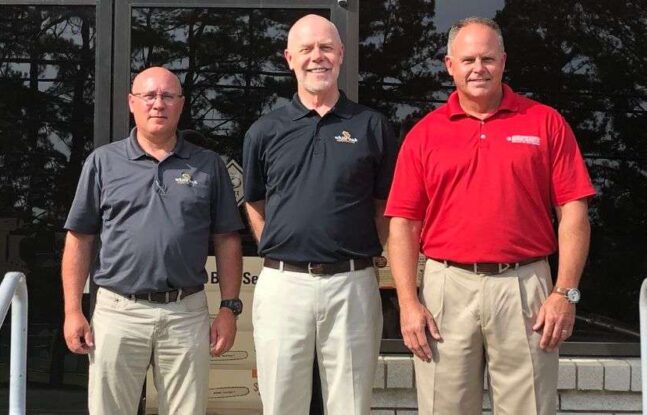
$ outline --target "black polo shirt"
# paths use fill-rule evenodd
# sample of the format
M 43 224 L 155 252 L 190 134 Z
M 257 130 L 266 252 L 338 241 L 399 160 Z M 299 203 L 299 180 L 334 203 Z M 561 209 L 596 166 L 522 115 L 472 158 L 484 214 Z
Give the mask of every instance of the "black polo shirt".
M 386 199 L 390 188 L 396 153 L 396 144 L 393 132 L 384 116 L 373 110 L 350 101 L 342 92 L 335 107 L 321 118 L 316 111 L 307 109 L 295 94 L 291 103 L 264 116 L 252 125 L 246 135 L 243 149 L 244 195 L 247 202 L 265 200 L 265 225 L 259 245 L 259 255 L 287 261 L 309 261 L 327 263 L 354 258 L 368 257 L 380 254 L 382 250 L 375 225 L 375 199 Z
M 98 234 L 100 241 L 98 259 L 94 262 L 91 274 L 96 284 L 126 294 L 146 293 L 201 285 L 207 281 L 205 266 L 210 235 L 236 231 L 243 228 L 229 176 L 222 160 L 216 153 L 191 144 L 182 137 L 189 132 L 179 132 L 176 147 L 166 158 L 159 162 L 145 153 L 137 143 L 135 128 L 129 137 L 98 148 L 85 160 L 74 200 L 65 225 L 66 229 L 85 234 Z

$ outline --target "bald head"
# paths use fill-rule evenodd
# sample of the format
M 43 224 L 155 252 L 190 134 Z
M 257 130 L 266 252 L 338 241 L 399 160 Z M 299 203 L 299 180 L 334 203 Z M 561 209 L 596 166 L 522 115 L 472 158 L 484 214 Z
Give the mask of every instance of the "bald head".
M 290 29 L 288 35 L 288 49 L 292 48 L 299 43 L 300 38 L 306 34 L 313 31 L 329 31 L 332 38 L 338 45 L 342 44 L 339 33 L 335 25 L 327 19 L 321 16 L 312 14 L 303 17 L 296 21 Z
M 161 82 L 173 88 L 173 91 L 169 91 L 177 94 L 181 94 L 181 84 L 179 79 L 174 73 L 163 67 L 150 67 L 137 74 L 133 81 L 131 91 L 136 93 L 141 92 L 145 85 L 152 82 L 157 83 Z

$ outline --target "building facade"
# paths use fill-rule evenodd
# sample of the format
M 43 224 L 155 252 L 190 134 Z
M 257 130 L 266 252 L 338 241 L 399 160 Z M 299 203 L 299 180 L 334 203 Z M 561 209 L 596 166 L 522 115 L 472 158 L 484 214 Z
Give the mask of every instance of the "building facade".
M 0 0 L 0 273 L 19 270 L 27 274 L 29 297 L 28 383 L 30 396 L 45 397 L 53 390 L 71 398 L 48 405 L 83 409 L 87 381 L 87 358 L 69 353 L 62 338 L 63 310 L 59 268 L 64 235 L 63 226 L 84 158 L 97 146 L 126 137 L 132 124 L 126 103 L 132 76 L 149 65 L 165 65 L 182 79 L 186 101 L 179 127 L 199 130 L 206 138 L 202 145 L 216 150 L 228 160 L 235 187 L 244 131 L 262 114 L 289 101 L 297 86 L 282 57 L 289 25 L 305 14 L 316 13 L 330 18 L 340 30 L 346 53 L 339 84 L 349 97 L 383 112 L 391 121 L 400 140 L 419 118 L 445 101 L 453 88 L 443 64 L 449 26 L 459 18 L 476 15 L 494 18 L 502 28 L 508 59 L 504 80 L 517 91 L 557 108 L 573 126 L 598 193 L 591 203 L 592 242 L 590 257 L 581 282 L 582 296 L 574 336 L 562 349 L 565 377 L 575 367 L 574 392 L 588 373 L 600 373 L 604 393 L 608 359 L 618 361 L 627 377 L 629 388 L 610 392 L 618 394 L 635 392 L 635 358 L 638 354 L 638 292 L 647 272 L 647 29 L 647 5 L 644 1 L 482 0 L 440 1 L 428 0 L 174 0 Z M 377 409 L 389 414 L 414 412 L 409 400 L 406 406 L 381 404 L 398 389 L 405 400 L 414 384 L 394 382 L 403 388 L 389 387 L 389 376 L 407 370 L 409 357 L 400 337 L 397 304 L 393 288 L 381 290 L 385 322 L 382 349 L 383 384 L 376 380 Z M 7 394 L 9 359 L 9 321 L 0 330 L 0 397 Z M 243 235 L 245 255 L 256 256 L 256 248 L 249 232 Z M 590 360 L 603 371 L 586 372 Z M 603 412 L 603 408 L 581 406 L 582 410 Z

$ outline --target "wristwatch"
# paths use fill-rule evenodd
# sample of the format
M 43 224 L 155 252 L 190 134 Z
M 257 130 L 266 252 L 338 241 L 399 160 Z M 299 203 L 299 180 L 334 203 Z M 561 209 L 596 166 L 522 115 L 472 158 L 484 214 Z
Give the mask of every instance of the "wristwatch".
M 568 301 L 568 302 L 572 304 L 576 304 L 580 301 L 581 295 L 580 291 L 576 288 L 568 288 L 554 287 L 553 292 L 563 295 Z
M 221 301 L 220 308 L 229 308 L 235 316 L 237 316 L 241 314 L 243 309 L 243 304 L 241 300 L 237 298 L 233 298 L 235 299 L 225 299 Z

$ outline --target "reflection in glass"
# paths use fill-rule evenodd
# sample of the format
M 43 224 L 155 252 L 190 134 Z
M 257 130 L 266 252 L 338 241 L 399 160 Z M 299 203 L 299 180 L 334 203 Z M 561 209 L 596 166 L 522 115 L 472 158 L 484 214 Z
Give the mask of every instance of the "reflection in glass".
M 578 307 L 578 320 L 574 340 L 597 340 L 637 341 L 635 336 L 638 320 L 638 294 L 641 281 L 647 276 L 647 133 L 644 127 L 647 123 L 647 33 L 644 22 L 647 17 L 647 3 L 606 0 L 586 4 L 550 0 L 541 3 L 527 0 L 503 1 L 464 1 L 447 9 L 447 3 L 430 0 L 394 0 L 374 3 L 360 12 L 360 101 L 387 113 L 402 139 L 409 127 L 430 110 L 442 104 L 454 88 L 443 66 L 447 30 L 456 19 L 478 14 L 495 19 L 502 28 L 508 55 L 505 79 L 514 89 L 558 109 L 574 128 L 599 194 L 591 202 L 592 244 L 588 263 L 581 282 L 583 300 Z M 385 318 L 385 331 L 400 337 L 396 319 L 389 323 Z M 394 293 L 383 293 L 385 307 L 396 308 Z
M 62 296 L 59 273 L 60 255 L 64 234 L 62 227 L 72 200 L 82 162 L 93 147 L 95 24 L 95 7 L 64 7 L 0 6 L 0 152 L 0 275 L 10 270 L 26 272 L 29 294 L 28 382 L 35 383 L 84 386 L 87 382 L 87 357 L 69 354 L 62 338 Z M 8 379 L 9 334 L 6 321 L 0 340 L 0 379 Z

